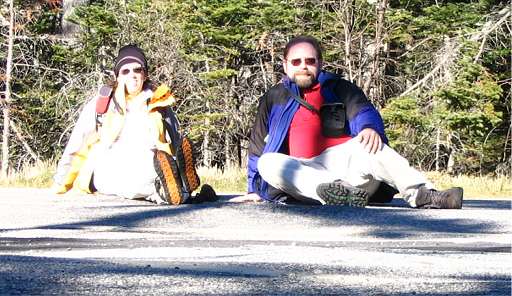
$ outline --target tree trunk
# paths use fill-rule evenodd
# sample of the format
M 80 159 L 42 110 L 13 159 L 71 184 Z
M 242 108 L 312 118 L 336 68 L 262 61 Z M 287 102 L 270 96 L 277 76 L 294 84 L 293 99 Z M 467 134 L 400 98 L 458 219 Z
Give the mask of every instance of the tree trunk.
M 440 168 L 439 163 L 440 165 L 440 139 L 441 133 L 440 128 L 437 129 L 436 142 L 436 150 L 435 167 L 435 171 L 438 172 Z
M 345 62 L 345 66 L 347 70 L 348 74 L 348 80 L 352 82 L 354 79 L 354 75 L 352 67 L 351 53 L 352 41 L 352 29 L 354 25 L 354 9 L 355 1 L 353 0 L 349 3 L 347 0 L 344 5 L 343 23 L 345 44 L 344 43 Z
M 239 140 L 240 150 L 239 152 L 240 158 L 239 166 L 242 168 L 246 168 L 248 165 L 248 157 L 249 157 L 248 153 L 249 141 L 241 139 Z
M 80 32 L 80 26 L 71 22 L 67 19 L 73 12 L 76 7 L 88 3 L 88 0 L 63 0 L 63 12 L 61 30 L 61 34 L 66 38 L 70 38 L 70 39 L 74 38 L 76 34 Z
M 203 156 L 203 166 L 208 167 L 211 165 L 212 159 L 210 148 L 210 133 L 207 128 L 203 134 L 202 152 Z M 206 100 L 205 107 L 206 112 L 208 115 L 211 111 L 211 108 L 209 100 Z M 205 62 L 205 67 L 206 73 L 210 73 L 210 67 L 209 62 L 207 59 Z M 210 119 L 207 115 L 204 122 L 204 123 L 206 127 L 209 127 L 211 123 Z M 205 48 L 204 37 L 201 33 L 200 35 L 202 48 Z
M 447 171 L 450 175 L 451 174 L 454 172 L 455 160 L 453 151 L 451 151 L 449 155 L 449 156 L 447 164 Z
M 203 160 L 203 166 L 208 167 L 211 165 L 212 157 L 211 158 L 210 143 L 210 134 L 208 130 L 206 130 L 203 134 L 202 150 Z M 210 126 L 211 122 L 209 118 L 207 116 L 204 121 L 205 126 Z M 211 110 L 209 101 L 207 100 L 205 105 L 207 112 L 210 112 Z
M 225 167 L 229 169 L 233 167 L 236 162 L 235 154 L 232 148 L 234 143 L 232 143 L 233 135 L 230 130 L 226 130 L 225 135 L 225 145 L 224 149 L 225 153 Z M 226 95 L 225 105 L 228 111 L 233 114 L 238 110 L 235 100 L 234 96 L 235 96 L 234 88 L 236 83 L 234 77 L 232 77 L 229 85 L 230 85 L 227 97 Z M 227 128 L 233 127 L 237 124 L 235 124 L 232 116 L 227 116 Z
M 274 39 L 272 36 L 270 43 L 270 51 L 271 61 L 269 66 L 266 71 L 270 71 L 272 79 L 271 81 L 272 85 L 274 85 L 279 81 L 280 77 L 278 73 L 274 72 L 273 64 L 274 66 L 275 64 L 275 55 L 276 57 L 274 43 Z
M 9 0 L 9 31 L 8 35 L 7 58 L 6 70 L 5 79 L 5 95 L 4 99 L 2 103 L 3 111 L 3 123 L 2 146 L 2 158 L 0 176 L 2 178 L 6 178 L 7 176 L 9 165 L 9 137 L 10 112 L 11 90 L 11 81 L 13 58 L 14 30 L 15 23 L 14 22 L 14 0 Z
M 210 143 L 210 141 L 209 132 L 207 131 L 203 133 L 202 153 L 203 155 L 203 166 L 208 167 L 210 166 L 211 162 L 211 153 L 209 149 Z M 207 117 L 205 120 L 205 125 L 209 127 L 210 121 Z M 209 109 L 209 103 L 207 103 L 207 109 Z
M 357 75 L 356 73 L 357 80 L 356 84 L 361 87 L 364 83 L 363 70 L 363 64 L 360 64 L 358 68 L 357 66 Z M 359 45 L 359 53 L 358 60 L 361 61 L 363 60 L 363 49 L 365 48 L 364 45 L 364 38 L 360 38 Z
M 364 84 L 363 90 L 370 98 L 370 93 L 371 89 L 378 85 L 377 81 L 381 79 L 378 74 L 380 66 L 379 63 L 380 59 L 380 55 L 382 44 L 385 13 L 387 5 L 387 0 L 380 0 L 377 4 L 377 15 L 375 41 L 375 47 L 373 55 L 372 64 L 370 69 L 370 73 L 367 79 Z
M 270 45 L 267 45 L 265 40 L 263 47 L 264 45 L 264 48 L 269 50 L 270 60 L 271 61 L 267 61 L 263 62 L 263 58 L 260 57 L 260 66 L 262 73 L 264 85 L 266 90 L 270 88 L 270 86 L 271 86 L 276 84 L 279 79 L 279 78 L 278 74 L 274 72 L 273 66 L 275 63 L 275 51 L 274 44 L 273 40 L 274 40 L 272 36 L 268 38 Z M 269 79 L 270 81 L 270 85 L 269 84 Z
M 454 172 L 455 162 L 455 153 L 453 147 L 452 149 L 452 144 L 454 141 L 453 136 L 454 138 L 454 134 L 452 133 L 451 132 L 448 136 L 447 140 L 448 150 L 449 152 L 447 164 L 447 171 L 450 175 L 451 174 Z
M 4 180 L 7 176 L 9 164 L 9 130 L 10 112 L 9 107 L 7 103 L 5 103 L 3 107 L 3 123 L 2 146 L 2 159 L 0 177 Z
M 225 133 L 225 148 L 224 146 L 225 159 L 224 168 L 228 168 L 229 169 L 234 166 L 233 163 L 233 157 L 231 149 L 232 145 L 231 136 L 228 134 L 230 133 Z

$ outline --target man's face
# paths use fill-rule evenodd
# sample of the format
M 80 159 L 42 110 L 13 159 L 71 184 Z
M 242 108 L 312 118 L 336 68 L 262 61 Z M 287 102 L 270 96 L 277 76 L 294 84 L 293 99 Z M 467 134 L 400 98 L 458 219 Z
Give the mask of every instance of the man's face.
M 310 43 L 302 42 L 304 43 L 299 43 L 291 47 L 286 58 L 284 65 L 283 64 L 284 71 L 290 79 L 296 83 L 302 90 L 310 87 L 316 83 L 319 72 L 321 68 L 321 61 L 318 60 L 318 55 L 314 47 Z
M 118 74 L 117 81 L 120 85 L 124 84 L 126 92 L 131 95 L 136 95 L 141 92 L 143 84 L 145 79 L 145 75 L 143 66 L 136 62 L 126 64 L 121 67 Z

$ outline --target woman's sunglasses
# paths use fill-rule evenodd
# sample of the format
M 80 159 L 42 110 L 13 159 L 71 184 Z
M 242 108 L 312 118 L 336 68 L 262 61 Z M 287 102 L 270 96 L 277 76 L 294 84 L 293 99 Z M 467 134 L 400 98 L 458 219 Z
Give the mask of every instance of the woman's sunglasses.
M 123 69 L 120 71 L 121 75 L 127 75 L 131 72 L 133 71 L 133 72 L 138 74 L 143 73 L 143 68 L 141 67 L 136 67 L 138 68 L 128 69 Z
M 296 59 L 291 59 L 290 62 L 293 66 L 300 66 L 302 62 L 302 60 L 304 60 L 305 64 L 309 66 L 312 66 L 316 64 L 317 60 L 316 58 L 303 58 L 305 59 L 299 58 L 294 58 Z

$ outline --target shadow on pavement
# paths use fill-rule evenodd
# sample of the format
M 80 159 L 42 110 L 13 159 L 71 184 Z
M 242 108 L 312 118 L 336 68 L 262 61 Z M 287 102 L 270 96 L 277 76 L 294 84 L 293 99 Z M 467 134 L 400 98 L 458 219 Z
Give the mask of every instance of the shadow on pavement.
M 149 230 L 160 227 L 168 229 L 173 225 L 190 225 L 190 227 L 228 227 L 242 223 L 250 227 L 256 227 L 264 223 L 266 227 L 280 227 L 284 226 L 301 227 L 332 227 L 365 226 L 367 236 L 393 239 L 414 236 L 420 236 L 425 233 L 447 233 L 459 235 L 468 234 L 475 234 L 496 233 L 497 224 L 489 220 L 485 221 L 465 218 L 451 218 L 458 215 L 444 215 L 440 217 L 431 214 L 441 210 L 421 210 L 404 207 L 396 208 L 400 203 L 399 199 L 390 206 L 358 208 L 331 206 L 284 205 L 265 203 L 231 203 L 225 202 L 228 197 L 224 196 L 220 202 L 191 205 L 169 206 L 155 206 L 142 202 L 140 206 L 130 204 L 109 206 L 94 205 L 73 209 L 83 216 L 76 222 L 52 224 L 26 228 L 0 229 L 2 231 L 37 229 L 79 229 L 95 226 L 106 226 L 114 229 L 109 231 L 127 231 L 131 228 L 139 228 L 143 227 Z M 470 200 L 465 203 L 464 208 L 507 209 L 509 205 L 509 201 L 502 201 Z M 97 214 L 89 214 L 92 208 L 97 210 Z M 457 209 L 451 213 L 458 213 Z
M 511 209 L 512 201 L 510 200 L 465 200 L 464 203 L 464 207 L 467 208 L 473 208 L 492 209 Z
M 382 271 L 363 267 L 325 266 L 313 266 L 304 264 L 254 263 L 233 264 L 219 263 L 187 263 L 173 262 L 166 266 L 157 262 L 139 261 L 114 264 L 111 262 L 99 260 L 55 258 L 23 256 L 0 256 L 2 264 L 0 271 L 0 295 L 80 295 L 84 294 L 109 295 L 183 295 L 187 294 L 236 295 L 363 295 L 510 295 L 510 275 L 502 275 L 470 274 L 458 276 L 451 274 L 441 274 L 433 276 L 420 276 L 401 270 L 392 270 L 384 276 Z M 405 281 L 402 277 L 411 277 L 411 282 Z M 358 278 L 364 282 L 353 282 Z
M 317 221 L 320 226 L 366 226 L 371 228 L 364 234 L 368 236 L 394 239 L 435 233 L 445 233 L 458 235 L 471 234 L 475 234 L 496 233 L 498 224 L 488 220 L 484 221 L 475 219 L 459 218 L 450 218 L 458 215 L 454 215 L 439 217 L 431 216 L 432 211 L 447 211 L 445 210 L 423 210 L 406 207 L 397 210 L 396 205 L 385 207 L 379 207 L 357 208 L 333 206 L 304 206 L 296 205 L 290 206 L 274 205 L 270 205 L 267 211 L 271 211 L 292 216 L 312 218 Z M 459 210 L 452 210 L 453 214 Z

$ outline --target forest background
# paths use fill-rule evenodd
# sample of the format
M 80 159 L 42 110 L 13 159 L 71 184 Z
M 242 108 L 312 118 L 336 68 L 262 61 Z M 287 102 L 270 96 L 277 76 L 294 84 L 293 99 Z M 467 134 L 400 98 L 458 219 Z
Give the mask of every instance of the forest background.
M 100 86 L 112 77 L 109 71 L 118 49 L 128 43 L 136 43 L 147 52 L 152 80 L 169 85 L 178 101 L 175 107 L 184 132 L 196 143 L 200 163 L 206 167 L 245 169 L 249 134 L 259 97 L 282 76 L 282 47 L 293 35 L 306 34 L 318 37 L 325 51 L 325 69 L 340 74 L 361 87 L 383 115 L 391 145 L 419 169 L 457 174 L 510 176 L 512 172 L 511 7 L 509 1 L 387 0 L 174 0 L 102 0 L 4 0 L 0 13 L 0 89 L 2 113 L 2 176 L 38 162 L 58 160 L 83 104 L 94 96 Z

